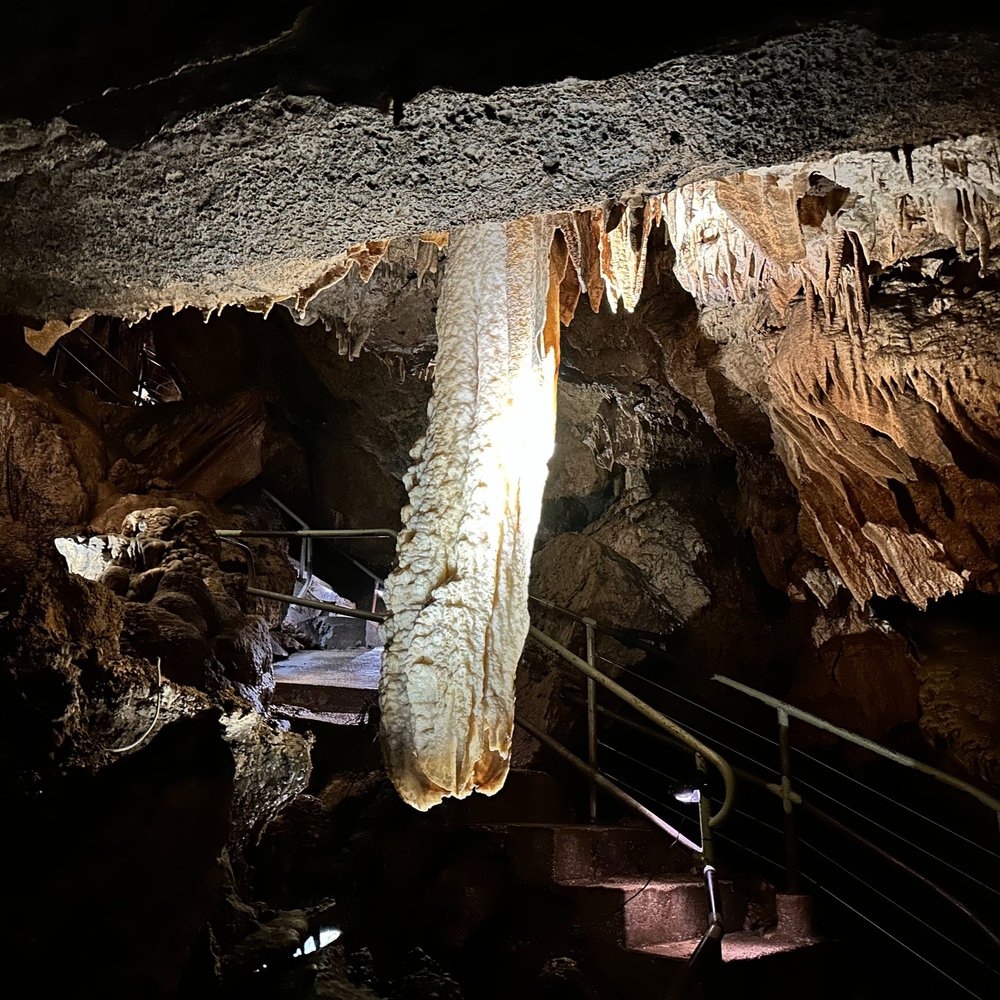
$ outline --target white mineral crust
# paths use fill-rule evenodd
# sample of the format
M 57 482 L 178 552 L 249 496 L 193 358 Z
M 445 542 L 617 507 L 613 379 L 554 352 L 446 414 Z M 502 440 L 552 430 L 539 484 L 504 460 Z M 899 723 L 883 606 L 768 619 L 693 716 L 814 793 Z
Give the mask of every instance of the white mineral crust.
M 439 345 L 427 434 L 411 450 L 414 463 L 405 480 L 411 502 L 403 509 L 396 568 L 387 585 L 388 622 L 380 686 L 383 749 L 389 774 L 404 800 L 424 811 L 448 796 L 463 797 L 476 790 L 490 794 L 500 790 L 507 774 L 513 724 L 515 671 L 529 625 L 527 593 L 530 560 L 554 433 L 556 352 L 545 347 L 546 306 L 552 229 L 541 220 L 469 227 L 453 234 L 437 314 Z

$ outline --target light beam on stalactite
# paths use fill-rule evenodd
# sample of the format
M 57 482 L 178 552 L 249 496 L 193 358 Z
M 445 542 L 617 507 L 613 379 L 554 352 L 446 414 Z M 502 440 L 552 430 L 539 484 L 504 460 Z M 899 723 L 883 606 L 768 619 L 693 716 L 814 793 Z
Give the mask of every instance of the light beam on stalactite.
M 388 772 L 404 801 L 424 811 L 449 796 L 463 797 L 475 790 L 492 795 L 502 787 L 508 770 L 513 725 L 515 672 L 529 626 L 527 589 L 531 554 L 554 437 L 561 271 L 549 263 L 554 226 L 542 218 L 470 227 L 453 234 L 437 311 L 438 352 L 427 434 L 410 450 L 414 462 L 405 480 L 409 496 L 397 549 L 397 568 L 387 582 L 388 619 L 380 685 L 381 737 Z

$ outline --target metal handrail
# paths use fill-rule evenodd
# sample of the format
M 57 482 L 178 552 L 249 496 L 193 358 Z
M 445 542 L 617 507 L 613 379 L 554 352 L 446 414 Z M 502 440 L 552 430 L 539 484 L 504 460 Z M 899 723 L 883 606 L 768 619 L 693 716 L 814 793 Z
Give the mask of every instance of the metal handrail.
M 139 376 L 128 368 L 120 359 L 116 357 L 102 345 L 83 328 L 79 328 L 77 332 L 87 339 L 91 343 L 119 368 L 129 376 L 131 380 L 138 382 Z
M 790 716 L 802 717 L 810 714 L 765 695 L 765 700 L 779 711 L 779 722 L 785 733 L 785 739 L 779 741 L 779 748 L 783 742 L 783 779 L 780 785 L 734 766 L 734 771 L 740 781 L 754 784 L 786 803 L 813 816 L 843 836 L 849 836 L 858 844 L 877 855 L 881 860 L 892 865 L 915 882 L 920 884 L 959 914 L 995 945 L 1000 944 L 1000 936 L 956 896 L 939 884 L 871 840 L 863 836 L 846 824 L 835 819 L 808 801 L 804 801 L 801 795 L 790 787 L 790 776 L 787 768 L 790 745 L 787 739 L 788 720 Z M 930 961 L 924 953 L 913 948 L 862 911 L 857 909 L 827 886 L 820 883 L 807 874 L 802 873 L 802 877 L 815 885 L 817 889 L 825 893 L 863 919 L 878 931 L 908 950 L 931 968 L 974 996 L 978 996 L 942 968 Z M 650 737 L 677 746 L 676 741 L 666 734 L 601 706 L 598 711 L 645 734 Z M 949 937 L 940 929 L 927 923 L 914 913 L 909 913 L 911 917 L 949 944 L 973 959 L 994 974 L 1000 974 L 1000 969 L 996 969 L 977 954 L 973 954 L 963 945 Z M 888 749 L 875 744 L 873 748 L 870 741 L 819 719 L 821 726 L 837 735 L 843 735 L 851 741 L 878 751 Z M 848 873 L 859 879 L 864 886 L 908 913 L 905 897 L 901 900 L 886 894 L 858 877 L 854 871 Z M 801 844 L 821 857 L 838 865 L 836 861 L 832 859 L 806 840 L 799 840 Z M 905 764 L 910 759 L 893 751 L 887 751 L 887 756 L 895 760 L 902 757 Z M 794 832 L 794 826 L 789 822 L 786 812 L 786 837 L 789 831 Z M 757 856 L 782 868 L 781 863 L 761 855 Z M 725 721 L 735 725 L 741 725 L 726 716 L 718 716 Z M 794 865 L 795 859 L 789 856 L 787 867 Z M 746 847 L 751 853 L 758 854 L 752 848 Z M 946 828 L 942 828 L 949 833 L 956 832 Z M 752 762 L 763 767 L 758 760 Z M 981 795 L 975 794 L 976 799 L 981 799 Z M 779 828 L 771 827 L 780 833 Z M 783 713 L 782 708 L 789 709 Z M 933 822 L 929 817 L 923 817 Z
M 698 856 L 706 895 L 707 923 L 706 928 L 682 975 L 682 997 L 703 973 L 703 967 L 721 963 L 721 942 L 725 932 L 714 863 L 713 830 L 727 818 L 733 807 L 735 780 L 733 769 L 719 754 L 602 672 L 595 665 L 594 632 L 599 630 L 613 634 L 594 620 L 559 607 L 543 599 L 533 598 L 536 602 L 580 621 L 585 625 L 587 660 L 583 660 L 536 626 L 530 626 L 528 636 L 556 653 L 587 678 L 588 765 L 552 738 L 519 718 L 516 722 L 538 740 L 590 777 L 590 821 L 596 819 L 596 788 L 600 787 L 628 805 Z M 705 773 L 708 761 L 721 773 L 725 789 L 724 799 L 718 811 L 712 816 L 708 797 L 703 790 L 698 797 L 700 846 L 650 810 L 597 769 L 596 754 L 597 685 L 601 685 L 685 747 L 694 751 L 697 769 Z
M 66 355 L 80 366 L 109 392 L 121 403 L 127 403 L 116 390 L 104 380 L 84 362 L 73 354 L 64 344 L 60 343 L 57 352 L 60 351 Z
M 372 612 L 366 612 L 304 597 L 312 580 L 312 539 L 359 538 L 388 538 L 395 541 L 398 533 L 389 528 L 363 529 L 310 529 L 300 517 L 266 489 L 262 489 L 262 493 L 275 503 L 279 508 L 303 527 L 296 530 L 246 529 L 216 529 L 215 534 L 223 541 L 238 545 L 248 553 L 250 561 L 250 583 L 245 592 L 250 595 L 287 604 L 328 611 L 335 616 L 357 618 L 378 623 L 383 622 L 387 616 L 374 611 L 381 578 L 348 554 L 337 548 L 338 552 L 363 571 L 375 581 Z M 299 566 L 304 575 L 301 589 L 291 596 L 254 587 L 254 567 L 252 549 L 237 540 L 241 538 L 299 538 L 301 544 Z
M 610 678 L 596 667 L 582 659 L 535 626 L 530 626 L 529 636 L 559 655 L 564 660 L 582 673 L 590 680 L 610 691 L 660 728 L 673 736 L 713 765 L 721 774 L 725 790 L 724 800 L 718 811 L 708 818 L 708 826 L 714 828 L 724 822 L 732 809 L 735 786 L 735 777 L 731 766 L 721 756 L 667 717 Z
M 305 596 L 313 581 L 312 560 L 313 550 L 311 537 L 305 536 L 299 539 L 299 560 L 296 569 L 296 577 L 299 582 L 297 588 L 293 588 L 294 596 L 298 598 Z M 267 489 L 262 488 L 261 493 L 304 530 L 309 530 L 309 524 Z
M 966 906 L 949 892 L 911 867 L 891 853 L 828 814 L 811 803 L 803 801 L 801 794 L 791 790 L 790 796 L 793 803 L 816 817 L 826 824 L 840 831 L 924 885 L 973 923 L 1000 948 L 1000 937 Z M 674 747 L 680 745 L 671 736 L 604 707 L 599 707 L 598 712 L 652 739 L 664 742 Z M 769 781 L 749 771 L 734 765 L 733 771 L 741 781 L 750 783 L 779 798 L 784 794 L 781 785 Z
M 375 586 L 373 590 L 373 612 L 376 602 L 378 589 L 382 582 L 382 578 L 341 548 L 337 546 L 333 546 L 338 553 L 375 581 Z M 262 489 L 262 493 L 300 525 L 306 531 L 310 531 L 308 524 L 272 493 L 266 489 Z M 309 568 L 311 574 L 312 543 L 310 538 L 317 537 L 330 539 L 337 536 L 331 532 L 326 534 L 321 530 L 311 534 L 298 536 L 303 538 L 302 544 L 310 564 Z M 371 529 L 363 530 L 353 537 L 386 537 L 396 542 L 397 534 L 393 529 L 385 529 Z
M 137 387 L 131 394 L 136 400 L 126 399 L 92 368 L 70 350 L 64 341 L 59 342 L 56 357 L 62 352 L 82 368 L 121 403 L 139 405 L 141 401 L 139 397 L 141 389 L 149 387 L 144 383 L 142 375 L 134 372 L 84 329 L 78 328 L 75 332 L 93 346 L 131 380 L 131 384 Z M 162 402 L 159 393 L 161 386 L 155 386 L 149 397 L 155 402 Z
M 869 739 L 830 723 L 823 719 L 726 676 L 715 674 L 711 679 L 741 692 L 775 709 L 781 717 L 798 719 L 822 730 L 826 731 L 885 758 L 928 775 L 938 781 L 965 792 L 980 801 L 995 813 L 1000 824 L 1000 800 L 966 781 L 925 763 L 881 745 Z
M 537 604 L 574 620 L 584 625 L 586 637 L 586 663 L 596 670 L 594 636 L 598 631 L 615 638 L 620 637 L 623 631 L 601 624 L 591 617 L 583 615 L 536 595 L 529 595 L 529 600 Z M 588 752 L 591 765 L 596 765 L 597 753 L 597 725 L 596 682 L 594 677 L 587 675 L 587 696 Z M 590 790 L 590 819 L 593 823 L 596 818 L 596 787 L 592 782 Z M 727 783 L 727 795 L 721 811 L 723 820 L 729 809 L 732 797 L 732 787 Z M 707 836 L 711 827 L 723 821 L 719 818 L 712 824 L 706 813 L 703 819 L 703 824 Z M 639 646 L 648 650 L 653 648 L 652 644 L 638 639 Z M 699 767 L 703 769 L 703 758 L 698 758 Z M 705 812 L 706 806 L 703 801 L 700 812 Z M 636 641 L 633 634 L 629 641 Z
M 585 616 L 556 604 L 546 599 L 533 595 L 529 595 L 529 600 L 541 606 L 557 612 L 565 616 L 592 627 L 607 634 L 614 634 L 612 629 L 602 625 L 592 618 Z
M 385 620 L 385 615 L 375 612 L 369 612 L 304 597 L 293 597 L 275 592 L 251 587 L 246 587 L 246 594 L 291 605 L 302 606 L 327 611 L 336 616 L 355 618 L 381 623 Z
M 312 529 L 290 530 L 238 529 L 217 529 L 216 534 L 222 537 L 241 537 L 258 538 L 281 537 L 312 538 L 359 538 L 380 537 L 396 539 L 397 533 L 389 529 L 378 528 L 374 529 Z M 376 575 L 369 571 L 370 575 Z
M 216 533 L 220 538 L 229 539 L 241 537 L 252 538 L 297 538 L 301 541 L 297 577 L 300 584 L 294 597 L 303 598 L 312 581 L 312 539 L 319 538 L 330 541 L 337 539 L 381 537 L 396 541 L 398 532 L 388 528 L 364 529 L 311 529 L 301 517 L 266 488 L 262 488 L 261 492 L 291 519 L 300 525 L 300 530 L 218 529 Z M 375 610 L 382 578 L 341 548 L 334 545 L 335 550 L 374 581 L 371 612 Z

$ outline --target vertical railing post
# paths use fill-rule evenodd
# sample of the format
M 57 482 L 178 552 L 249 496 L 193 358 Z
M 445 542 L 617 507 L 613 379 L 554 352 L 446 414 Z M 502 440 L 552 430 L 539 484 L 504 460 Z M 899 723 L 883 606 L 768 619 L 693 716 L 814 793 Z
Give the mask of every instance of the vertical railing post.
M 699 819 L 703 861 L 705 865 L 714 866 L 715 856 L 712 829 L 710 824 L 711 812 L 711 806 L 709 797 L 706 792 L 707 770 L 707 763 L 700 753 L 695 753 L 695 764 L 700 776 L 698 797 Z
M 715 987 L 718 971 L 722 961 L 722 940 L 724 933 L 724 922 L 720 896 L 718 892 L 713 833 L 712 834 L 710 801 L 707 791 L 707 779 L 708 765 L 701 753 L 695 753 L 695 764 L 699 774 L 698 787 L 699 821 L 702 847 L 701 858 L 702 875 L 705 889 L 707 918 L 706 930 L 690 961 L 691 965 L 697 968 L 703 985 L 703 997 L 712 997 L 717 995 Z
M 312 561 L 311 536 L 300 536 L 299 569 L 297 573 L 297 586 L 292 590 L 295 596 L 300 597 L 305 594 L 311 582 L 312 572 Z M 267 489 L 261 489 L 262 494 L 270 500 L 304 530 L 309 530 L 309 525 L 296 514 Z
M 783 802 L 786 863 L 787 889 L 788 893 L 799 893 L 801 889 L 797 845 L 791 788 L 791 750 L 789 728 L 789 716 L 784 709 L 778 708 L 778 714 L 782 804 Z
M 597 770 L 597 700 L 596 683 L 593 679 L 587 678 L 587 728 L 588 762 L 591 768 Z M 586 638 L 586 661 L 590 667 L 595 667 L 594 629 L 593 625 L 585 622 Z M 589 787 L 589 819 L 591 823 L 595 823 L 597 818 L 597 783 L 591 779 Z

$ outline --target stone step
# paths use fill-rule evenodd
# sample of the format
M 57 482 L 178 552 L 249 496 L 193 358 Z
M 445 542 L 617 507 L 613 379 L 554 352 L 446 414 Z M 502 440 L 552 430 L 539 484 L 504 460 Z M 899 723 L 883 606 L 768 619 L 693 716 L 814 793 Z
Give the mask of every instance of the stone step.
M 440 815 L 457 824 L 465 824 L 499 830 L 518 824 L 518 820 L 530 817 L 541 825 L 570 823 L 577 817 L 567 786 L 547 772 L 524 769 L 511 769 L 502 789 L 493 796 L 474 794 L 462 800 L 447 799 L 437 808 Z
M 354 688 L 285 684 L 278 682 L 275 687 L 272 703 L 280 713 L 285 708 L 291 710 L 282 714 L 338 724 L 353 723 L 361 717 L 376 700 L 375 692 Z
M 480 886 L 473 877 L 464 882 L 461 898 L 472 914 L 496 905 L 498 882 L 508 886 L 503 898 L 508 912 L 517 915 L 506 924 L 517 951 L 539 965 L 553 955 L 578 955 L 598 993 L 621 1000 L 641 1000 L 666 995 L 684 973 L 686 963 L 708 925 L 704 884 L 694 855 L 652 825 L 590 824 L 539 816 L 547 810 L 570 813 L 563 785 L 547 773 L 513 770 L 503 791 L 494 798 L 476 795 L 460 801 L 447 800 L 438 813 L 476 836 L 476 862 L 469 870 L 495 873 Z M 808 919 L 808 898 L 783 896 L 761 878 L 721 878 L 718 887 L 725 927 L 723 968 L 749 968 L 759 989 L 748 994 L 792 1000 L 799 983 L 808 980 L 817 966 L 817 939 L 802 931 Z M 730 980 L 737 993 L 743 979 Z M 841 1000 L 826 993 L 822 1000 Z
M 655 828 L 572 823 L 507 823 L 494 831 L 495 838 L 508 855 L 517 877 L 529 884 L 541 885 L 549 883 L 598 883 L 606 879 L 692 872 L 695 860 L 689 850 L 672 845 L 669 838 Z
M 703 881 L 695 857 L 686 849 L 675 846 L 661 831 L 648 827 L 553 823 L 512 823 L 488 827 L 493 840 L 503 852 L 512 875 L 524 885 L 551 889 L 571 899 L 576 932 L 591 940 L 597 937 L 627 949 L 700 938 L 707 925 L 707 908 Z M 760 878 L 741 878 L 737 881 L 721 879 L 719 889 L 726 933 L 739 933 L 751 924 L 775 927 L 781 916 L 773 887 Z M 803 929 L 802 903 L 784 905 L 784 931 Z
M 857 976 L 848 974 L 836 943 L 780 925 L 752 931 L 738 927 L 741 901 L 746 897 L 742 879 L 734 885 L 722 885 L 726 932 L 722 940 L 722 964 L 714 976 L 710 994 L 702 994 L 697 984 L 692 997 L 713 996 L 767 997 L 771 1000 L 795 1000 L 807 994 L 815 1000 L 842 1000 L 853 993 Z M 653 996 L 671 996 L 671 989 L 680 987 L 687 965 L 706 928 L 705 913 L 692 896 L 676 904 L 676 912 L 663 912 L 664 901 L 646 902 L 649 913 L 628 913 L 635 904 L 625 904 L 627 918 L 619 924 L 619 935 L 591 936 L 586 940 L 586 953 L 593 969 L 618 1000 L 645 1000 Z M 669 931 L 670 939 L 655 940 L 662 927 L 655 917 L 675 920 Z M 751 897 L 758 889 L 750 879 Z
M 700 937 L 707 925 L 707 911 L 703 884 L 700 876 L 677 876 L 649 880 L 634 878 L 609 879 L 599 884 L 574 884 L 563 889 L 575 897 L 578 933 L 587 941 L 613 942 L 622 948 L 639 948 Z M 734 930 L 742 929 L 745 906 L 734 884 L 723 882 L 720 886 L 726 925 Z
M 777 939 L 767 934 L 740 931 L 723 936 L 724 960 L 714 978 L 710 993 L 701 993 L 701 984 L 696 984 L 690 996 L 696 998 L 705 996 L 766 998 L 770 1000 L 799 1000 L 807 996 L 812 1000 L 838 1000 L 857 995 L 859 979 L 856 965 L 852 973 L 845 963 L 843 953 L 834 942 L 813 940 Z M 599 979 L 607 996 L 614 996 L 618 1000 L 648 1000 L 652 997 L 669 997 L 680 984 L 688 961 L 700 938 L 700 933 L 687 940 L 622 949 L 611 942 L 592 942 L 587 952 L 595 978 Z
M 274 667 L 275 687 L 272 702 L 278 708 L 286 706 L 299 711 L 297 715 L 323 721 L 354 720 L 376 701 L 381 652 L 374 650 L 304 650 L 292 654 Z
M 734 962 L 759 959 L 769 956 L 794 952 L 822 943 L 819 937 L 801 937 L 776 930 L 766 932 L 735 931 L 725 933 L 722 942 L 722 962 Z M 688 960 L 700 941 L 701 934 L 685 939 L 633 946 L 633 950 L 649 955 L 669 959 Z

